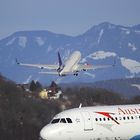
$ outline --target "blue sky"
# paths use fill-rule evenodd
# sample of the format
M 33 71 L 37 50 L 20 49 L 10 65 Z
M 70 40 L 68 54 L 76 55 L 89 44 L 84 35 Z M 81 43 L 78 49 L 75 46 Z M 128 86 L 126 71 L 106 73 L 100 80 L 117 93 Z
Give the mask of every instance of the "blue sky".
M 56 33 L 60 33 L 74 36 L 80 34 L 81 34 L 87 30 L 91 27 L 105 21 L 126 26 L 131 26 L 140 23 L 140 19 L 139 15 L 140 11 L 140 0 L 0 0 L 0 39 L 5 37 L 14 32 L 24 30 L 48 30 Z

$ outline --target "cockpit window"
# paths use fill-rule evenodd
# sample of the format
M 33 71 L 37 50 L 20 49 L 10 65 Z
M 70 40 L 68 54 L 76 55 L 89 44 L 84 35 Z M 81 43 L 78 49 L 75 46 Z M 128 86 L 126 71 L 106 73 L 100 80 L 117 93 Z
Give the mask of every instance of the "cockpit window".
M 66 118 L 66 119 L 68 123 L 72 123 L 72 120 L 70 118 Z
M 66 123 L 66 121 L 63 117 L 60 121 L 60 123 Z
M 60 123 L 72 123 L 72 120 L 69 118 L 60 118 L 62 119 L 59 118 L 57 119 L 53 119 L 51 122 L 51 124 Z
M 51 124 L 52 122 L 52 124 L 59 123 L 60 119 L 53 119 L 55 120 L 52 120 Z

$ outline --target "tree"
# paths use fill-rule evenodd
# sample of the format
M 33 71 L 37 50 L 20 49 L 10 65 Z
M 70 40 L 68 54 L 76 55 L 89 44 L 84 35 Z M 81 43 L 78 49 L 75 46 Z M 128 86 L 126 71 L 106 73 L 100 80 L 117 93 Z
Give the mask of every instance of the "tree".
M 50 86 L 50 88 L 57 88 L 57 85 L 53 80 Z
M 37 87 L 35 81 L 33 79 L 30 84 L 30 91 L 36 91 Z
M 43 89 L 42 88 L 42 87 L 41 83 L 37 81 L 36 84 L 37 90 Z

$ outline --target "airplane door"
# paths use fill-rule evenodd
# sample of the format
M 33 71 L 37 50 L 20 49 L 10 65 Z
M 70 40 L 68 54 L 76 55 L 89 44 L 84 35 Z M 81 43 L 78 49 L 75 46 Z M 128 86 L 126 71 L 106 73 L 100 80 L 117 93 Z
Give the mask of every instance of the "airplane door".
M 93 125 L 91 117 L 89 112 L 81 112 L 82 116 L 84 120 L 84 130 L 87 131 L 93 130 Z

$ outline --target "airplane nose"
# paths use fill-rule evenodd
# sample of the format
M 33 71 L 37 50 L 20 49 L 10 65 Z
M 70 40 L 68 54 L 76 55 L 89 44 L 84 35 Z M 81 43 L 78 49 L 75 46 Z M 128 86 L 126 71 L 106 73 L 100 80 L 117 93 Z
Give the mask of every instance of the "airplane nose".
M 49 131 L 48 131 L 47 127 L 45 127 L 41 129 L 40 134 L 40 140 L 48 140 L 47 137 L 49 135 Z
M 40 140 L 44 139 L 42 140 L 56 140 L 56 138 L 60 140 L 61 140 L 61 133 L 62 135 L 61 131 L 62 132 L 64 128 L 59 126 L 53 125 L 46 125 L 46 126 L 42 128 L 40 132 L 40 136 L 42 139 Z

